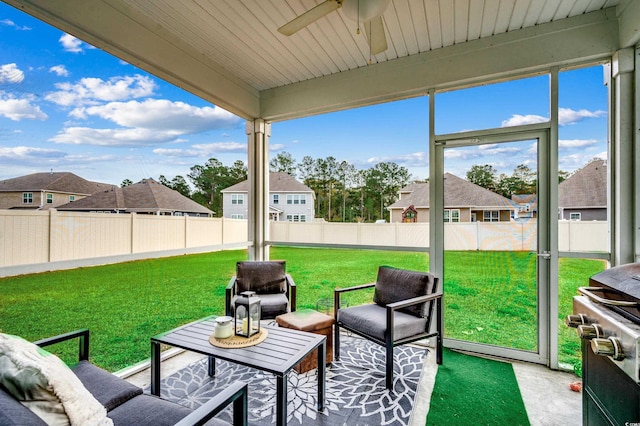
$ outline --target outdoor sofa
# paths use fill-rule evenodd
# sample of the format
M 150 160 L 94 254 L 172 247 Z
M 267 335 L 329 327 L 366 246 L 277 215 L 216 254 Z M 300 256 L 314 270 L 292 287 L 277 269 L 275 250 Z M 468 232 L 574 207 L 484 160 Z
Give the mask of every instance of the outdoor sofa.
M 247 425 L 248 414 L 247 409 L 247 383 L 235 382 L 196 410 L 192 410 L 176 403 L 148 394 L 144 394 L 142 389 L 94 365 L 89 362 L 89 329 L 82 329 L 35 342 L 38 346 L 43 347 L 75 338 L 79 338 L 79 363 L 70 368 L 84 386 L 106 410 L 108 418 L 112 420 L 114 425 L 134 425 L 138 426 L 149 425 L 202 425 L 228 425 L 228 423 L 213 417 L 233 402 L 233 425 Z M 4 386 L 0 384 L 0 425 L 8 426 L 15 425 L 46 425 L 46 422 L 11 395 Z

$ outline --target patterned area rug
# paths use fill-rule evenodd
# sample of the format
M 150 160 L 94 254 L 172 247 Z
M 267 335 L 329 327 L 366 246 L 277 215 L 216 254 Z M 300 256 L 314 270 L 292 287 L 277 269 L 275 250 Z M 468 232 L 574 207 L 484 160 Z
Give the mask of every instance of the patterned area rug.
M 383 347 L 358 338 L 343 336 L 341 340 L 341 359 L 327 367 L 327 380 L 324 412 L 317 412 L 317 382 L 316 369 L 299 375 L 293 370 L 289 375 L 287 420 L 289 425 L 408 425 L 427 349 L 406 345 L 394 348 L 395 363 L 394 388 L 390 393 L 385 387 L 385 355 Z M 162 396 L 191 408 L 197 408 L 230 383 L 240 380 L 249 383 L 249 425 L 267 425 L 275 423 L 276 381 L 273 375 L 250 368 L 218 360 L 215 379 L 208 377 L 206 358 L 164 379 L 161 386 Z M 231 420 L 230 410 L 226 410 L 218 416 L 227 421 Z

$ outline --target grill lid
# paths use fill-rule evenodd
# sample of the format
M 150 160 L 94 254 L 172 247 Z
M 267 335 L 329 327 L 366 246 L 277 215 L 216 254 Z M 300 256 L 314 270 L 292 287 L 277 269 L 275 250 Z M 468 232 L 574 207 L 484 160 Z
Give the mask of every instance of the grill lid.
M 590 285 L 595 287 L 600 286 L 607 287 L 627 296 L 625 299 L 635 301 L 640 301 L 640 263 L 633 263 L 614 267 L 594 275 L 590 279 Z

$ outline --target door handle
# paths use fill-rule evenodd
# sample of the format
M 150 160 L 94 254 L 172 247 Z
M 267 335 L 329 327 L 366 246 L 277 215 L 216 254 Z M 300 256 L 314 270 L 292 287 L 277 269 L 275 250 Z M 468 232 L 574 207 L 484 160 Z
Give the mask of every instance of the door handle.
M 548 251 L 544 251 L 540 253 L 537 253 L 537 257 L 549 260 L 550 258 L 551 260 L 551 253 Z

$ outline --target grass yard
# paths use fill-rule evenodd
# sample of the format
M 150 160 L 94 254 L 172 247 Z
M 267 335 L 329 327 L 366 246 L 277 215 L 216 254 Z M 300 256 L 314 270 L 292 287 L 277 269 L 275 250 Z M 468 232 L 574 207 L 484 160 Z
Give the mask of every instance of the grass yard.
M 91 329 L 91 356 L 93 362 L 111 371 L 116 371 L 148 358 L 150 353 L 149 337 L 205 316 L 224 314 L 224 290 L 235 270 L 235 261 L 247 259 L 246 249 L 148 260 L 0 279 L 0 331 L 21 336 L 28 340 L 34 340 L 85 327 Z M 474 316 L 486 314 L 488 306 L 500 305 L 496 315 L 489 316 L 493 323 L 484 327 L 489 332 L 505 335 L 506 344 L 516 347 L 522 344 L 519 329 L 511 330 L 512 319 L 516 318 L 519 326 L 529 331 L 535 308 L 535 293 L 531 293 L 522 277 L 536 270 L 529 254 L 492 252 L 450 252 L 445 255 L 446 275 L 456 278 L 445 282 L 445 333 L 448 337 L 459 336 L 467 340 L 474 339 Z M 391 251 L 273 247 L 270 258 L 287 260 L 287 270 L 297 283 L 298 308 L 315 308 L 318 300 L 333 299 L 333 289 L 375 281 L 378 265 L 386 265 L 417 270 L 428 270 L 428 254 Z M 571 299 L 578 285 L 585 285 L 587 277 L 603 269 L 602 262 L 576 259 L 563 259 L 560 266 L 561 306 L 559 321 L 571 311 Z M 575 334 L 561 328 L 561 362 L 575 362 L 579 353 L 579 342 Z M 55 351 L 61 352 L 66 360 L 72 361 L 77 351 L 76 345 L 60 345 Z M 372 300 L 370 291 L 343 299 L 352 305 Z M 496 273 L 492 283 L 477 278 L 479 264 L 484 272 Z

